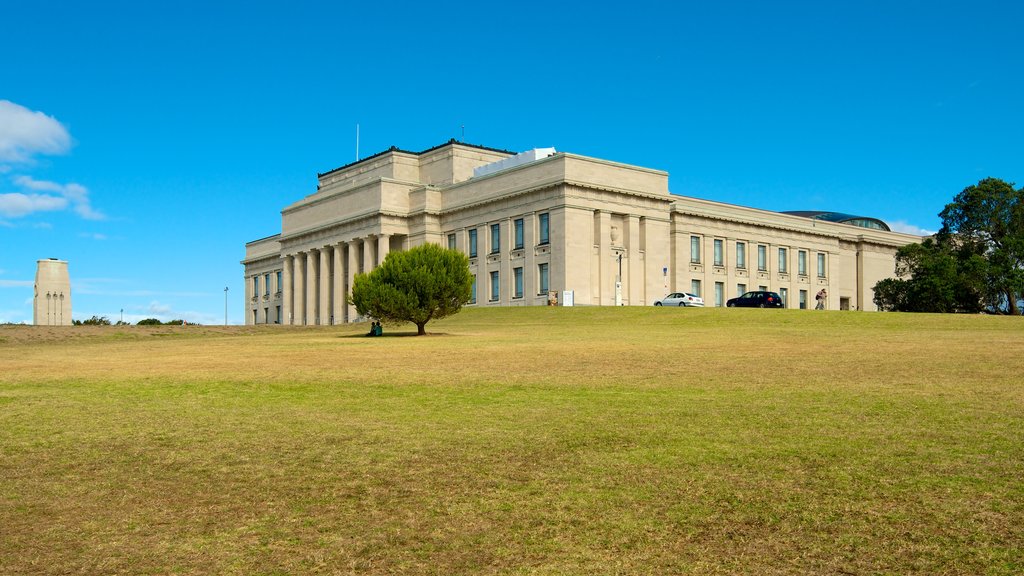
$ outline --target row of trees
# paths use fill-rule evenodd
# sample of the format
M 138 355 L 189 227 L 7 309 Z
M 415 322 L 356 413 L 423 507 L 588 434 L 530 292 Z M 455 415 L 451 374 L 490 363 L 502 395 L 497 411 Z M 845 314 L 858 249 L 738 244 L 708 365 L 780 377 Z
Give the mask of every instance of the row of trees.
M 85 320 L 72 320 L 73 325 L 99 325 L 103 326 L 116 325 L 121 326 L 130 324 L 129 322 L 119 321 L 113 324 L 107 316 L 97 316 L 95 315 Z M 137 322 L 137 325 L 181 325 L 185 324 L 185 320 L 177 319 L 164 322 L 154 318 L 147 318 Z
M 896 277 L 876 283 L 874 300 L 881 310 L 927 312 L 977 312 L 986 311 L 1020 315 L 1020 301 L 1024 294 L 1024 188 L 1015 189 L 1013 184 L 994 178 L 988 178 L 963 190 L 941 211 L 942 227 L 938 233 L 919 244 L 912 244 L 899 249 L 896 258 Z

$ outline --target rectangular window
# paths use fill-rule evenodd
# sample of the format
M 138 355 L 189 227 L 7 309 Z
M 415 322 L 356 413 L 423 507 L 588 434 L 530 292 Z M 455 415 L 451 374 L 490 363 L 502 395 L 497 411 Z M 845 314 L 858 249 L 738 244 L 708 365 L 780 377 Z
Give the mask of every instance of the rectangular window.
M 745 250 L 746 244 L 742 242 L 738 242 L 736 245 L 736 267 L 740 269 L 746 269 L 745 260 Z
M 779 265 L 778 269 L 779 273 L 786 273 L 787 271 L 788 252 L 786 248 L 778 248 L 778 257 Z
M 471 304 L 475 304 L 477 300 L 477 275 L 473 273 L 472 278 L 472 285 L 471 294 L 469 302 Z
M 499 271 L 492 271 L 490 274 L 490 284 L 491 292 L 490 301 L 498 301 L 500 296 Z
M 701 297 L 701 281 L 694 279 L 691 282 L 691 293 L 696 296 Z
M 543 213 L 539 215 L 539 244 L 549 244 L 549 213 Z
M 493 224 L 490 226 L 491 234 L 491 242 L 490 253 L 495 254 L 500 252 L 500 224 Z
M 281 306 L 276 306 L 276 315 L 275 324 L 281 324 Z
M 549 290 L 549 278 L 548 263 L 543 263 L 538 265 L 539 294 L 546 295 Z
M 807 290 L 799 290 L 799 309 L 807 309 Z
M 691 248 L 690 246 L 691 255 L 690 259 L 691 263 L 701 263 L 701 255 L 700 251 L 701 243 L 701 238 L 698 236 L 691 236 Z
M 516 219 L 514 222 L 514 249 L 522 249 L 524 245 L 524 219 Z
M 477 257 L 477 229 L 469 229 L 469 257 L 473 258 Z
M 523 298 L 523 267 L 517 267 L 513 269 L 514 273 L 514 298 Z
M 282 273 L 283 272 L 279 271 L 276 274 L 276 285 L 277 289 L 276 292 L 281 293 L 283 288 L 282 285 Z M 280 320 L 280 318 L 277 319 Z
M 456 235 L 455 233 L 451 233 L 447 235 L 447 238 L 448 248 L 454 250 L 456 247 Z
M 825 254 L 823 253 L 817 253 L 817 274 L 819 278 L 826 278 Z
M 767 259 L 766 255 L 767 247 L 763 245 L 758 245 L 757 249 L 758 265 L 758 271 L 767 271 Z
M 258 280 L 259 280 L 258 276 L 253 276 L 252 279 L 253 297 L 255 297 L 259 295 L 259 284 Z
M 715 239 L 713 247 L 714 249 L 714 266 L 724 266 L 724 257 L 723 250 L 724 252 L 723 240 L 719 239 Z
M 807 252 L 803 250 L 798 250 L 798 274 L 802 276 L 807 276 Z
M 724 304 L 724 283 L 720 282 L 716 282 L 714 290 L 715 304 L 716 307 L 722 307 Z
M 760 285 L 758 289 L 761 291 L 768 291 L 768 287 L 763 285 Z
M 741 296 L 746 293 L 747 289 L 747 288 L 746 284 L 739 283 L 736 287 L 737 289 L 736 295 Z
M 788 307 L 788 289 L 786 288 L 780 288 L 779 293 L 781 297 L 783 304 L 784 308 Z
M 267 272 L 264 276 L 264 284 L 265 294 L 269 295 L 271 292 L 271 274 Z

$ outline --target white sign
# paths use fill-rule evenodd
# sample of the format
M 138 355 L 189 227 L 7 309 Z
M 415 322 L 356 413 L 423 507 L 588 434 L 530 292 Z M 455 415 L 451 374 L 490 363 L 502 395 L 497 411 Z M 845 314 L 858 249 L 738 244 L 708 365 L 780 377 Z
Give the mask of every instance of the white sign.
M 562 292 L 562 306 L 574 306 L 574 292 L 571 290 L 566 290 Z

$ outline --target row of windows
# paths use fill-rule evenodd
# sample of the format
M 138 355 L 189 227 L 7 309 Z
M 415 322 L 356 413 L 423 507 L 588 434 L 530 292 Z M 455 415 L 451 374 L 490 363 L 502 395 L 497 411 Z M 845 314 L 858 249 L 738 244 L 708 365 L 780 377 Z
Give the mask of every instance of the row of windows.
M 252 276 L 252 294 L 254 298 L 260 296 L 260 275 Z M 271 287 L 271 273 L 266 273 L 263 275 L 264 295 L 269 295 L 273 293 Z M 278 288 L 277 292 L 279 292 L 282 285 L 282 272 L 280 271 L 275 272 L 276 278 L 276 285 Z
M 549 213 L 537 214 L 537 245 L 544 245 L 549 243 Z M 525 225 L 523 217 L 513 220 L 513 237 L 512 250 L 524 249 L 524 233 Z M 501 250 L 501 229 L 499 223 L 490 224 L 490 249 L 489 254 L 498 254 Z M 473 258 L 478 256 L 478 228 L 470 228 L 468 232 L 468 256 Z M 447 238 L 448 248 L 456 249 L 456 233 L 448 233 Z
M 549 263 L 542 263 L 537 265 L 537 295 L 546 295 L 549 289 Z M 524 295 L 524 271 L 523 267 L 515 267 L 513 270 L 512 299 L 521 299 Z M 490 292 L 489 301 L 494 302 L 499 301 L 501 294 L 500 272 L 495 270 L 489 273 L 489 288 Z M 477 287 L 477 277 L 474 273 L 471 298 L 470 303 L 476 303 Z
M 702 260 L 701 254 L 702 236 L 691 236 L 690 261 L 695 264 L 700 264 Z M 724 239 L 713 239 L 713 266 L 724 266 Z M 789 249 L 780 246 L 777 250 L 778 262 L 778 273 L 789 273 Z M 808 250 L 797 250 L 797 274 L 805 277 L 808 273 Z M 757 244 L 757 270 L 762 271 L 768 271 L 767 245 Z M 746 269 L 746 242 L 737 242 L 735 263 L 736 269 Z M 826 253 L 817 252 L 817 276 L 824 279 L 827 275 L 826 258 Z
M 723 282 L 714 282 L 714 306 L 719 307 L 725 306 L 725 286 Z M 702 292 L 702 284 L 701 280 L 693 279 L 691 282 L 691 293 L 697 296 L 703 297 Z M 799 309 L 806 309 L 808 305 L 808 290 L 799 290 Z M 777 290 L 783 301 L 784 307 L 788 307 L 788 288 L 782 287 Z M 736 298 L 747 292 L 747 285 L 739 282 L 736 286 Z M 769 291 L 768 286 L 763 285 L 759 285 L 757 289 L 761 291 Z
M 281 313 L 281 306 L 275 306 L 275 312 L 276 316 L 272 323 L 279 324 L 282 322 Z M 270 310 L 268 307 L 263 307 L 263 316 L 264 322 L 268 324 L 271 323 Z M 258 324 L 259 320 L 258 311 L 254 308 L 252 311 L 252 324 Z

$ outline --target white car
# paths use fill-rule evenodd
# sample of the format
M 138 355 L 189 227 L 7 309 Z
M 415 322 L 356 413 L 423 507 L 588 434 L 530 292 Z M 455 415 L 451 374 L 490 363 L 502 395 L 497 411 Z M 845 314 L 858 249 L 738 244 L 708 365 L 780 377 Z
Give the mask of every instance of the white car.
M 654 306 L 666 306 L 703 307 L 704 303 L 703 299 L 695 294 L 687 293 L 673 293 L 668 295 L 660 300 L 654 302 Z

